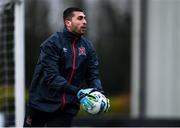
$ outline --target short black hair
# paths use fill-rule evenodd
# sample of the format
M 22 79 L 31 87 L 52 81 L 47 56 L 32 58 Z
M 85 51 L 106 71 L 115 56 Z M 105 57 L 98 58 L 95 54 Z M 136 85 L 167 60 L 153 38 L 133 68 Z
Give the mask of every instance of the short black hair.
M 73 12 L 76 11 L 84 12 L 81 8 L 75 7 L 70 7 L 66 9 L 63 13 L 63 20 L 70 19 L 73 17 Z

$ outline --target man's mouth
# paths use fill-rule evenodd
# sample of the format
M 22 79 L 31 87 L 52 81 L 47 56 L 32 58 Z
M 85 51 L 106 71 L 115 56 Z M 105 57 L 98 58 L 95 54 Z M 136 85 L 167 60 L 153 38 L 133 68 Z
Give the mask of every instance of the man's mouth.
M 85 26 L 80 27 L 83 29 L 84 29 L 88 28 Z

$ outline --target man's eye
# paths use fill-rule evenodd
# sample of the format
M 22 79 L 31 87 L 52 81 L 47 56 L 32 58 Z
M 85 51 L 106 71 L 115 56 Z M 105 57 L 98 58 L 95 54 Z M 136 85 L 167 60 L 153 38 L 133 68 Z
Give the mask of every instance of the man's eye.
M 78 20 L 82 20 L 84 18 L 82 17 L 78 17 Z

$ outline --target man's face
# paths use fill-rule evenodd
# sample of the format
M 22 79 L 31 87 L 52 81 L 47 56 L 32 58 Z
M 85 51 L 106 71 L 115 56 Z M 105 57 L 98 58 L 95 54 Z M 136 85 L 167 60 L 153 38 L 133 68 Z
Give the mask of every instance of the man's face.
M 86 27 L 87 23 L 85 14 L 82 12 L 77 11 L 73 12 L 74 16 L 69 20 L 66 20 L 65 23 L 67 27 L 71 32 L 82 35 L 83 34 L 85 33 L 86 29 Z

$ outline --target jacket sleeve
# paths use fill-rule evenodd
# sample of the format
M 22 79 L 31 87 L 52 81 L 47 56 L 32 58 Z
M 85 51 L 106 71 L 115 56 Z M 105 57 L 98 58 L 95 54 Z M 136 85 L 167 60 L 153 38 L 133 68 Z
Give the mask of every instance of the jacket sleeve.
M 46 42 L 45 44 L 41 45 L 40 50 L 40 60 L 43 70 L 45 78 L 45 82 L 48 84 L 51 89 L 60 90 L 61 90 L 65 89 L 71 93 L 76 93 L 78 90 L 79 89 L 75 86 L 69 86 L 67 80 L 61 75 L 59 66 L 61 65 L 61 62 L 59 62 L 60 54 L 58 47 L 54 44 L 56 42 Z
M 101 85 L 101 82 L 99 78 L 99 64 L 95 49 L 94 48 L 92 44 L 90 42 L 89 48 L 90 46 L 88 54 L 88 65 L 86 79 L 87 83 L 89 87 L 96 88 L 101 91 L 103 91 L 103 89 Z

